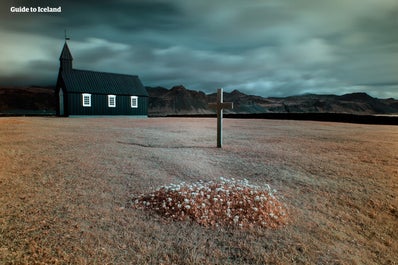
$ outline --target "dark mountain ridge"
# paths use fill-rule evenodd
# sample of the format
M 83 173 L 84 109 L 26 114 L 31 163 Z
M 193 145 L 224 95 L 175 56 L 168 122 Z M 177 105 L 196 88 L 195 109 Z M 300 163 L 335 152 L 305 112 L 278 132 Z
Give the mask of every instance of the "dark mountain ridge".
M 382 99 L 374 98 L 365 93 L 352 93 L 341 95 L 325 95 L 309 94 L 285 97 L 286 98 L 272 97 L 266 98 L 259 96 L 245 94 L 237 90 L 230 92 L 224 92 L 224 101 L 234 103 L 234 110 L 225 110 L 225 113 L 238 114 L 281 113 L 345 113 L 350 114 L 363 115 L 398 114 L 398 100 L 392 98 L 386 99 Z M 149 115 L 154 116 L 208 114 L 213 114 L 216 112 L 208 107 L 208 103 L 216 102 L 216 93 L 206 94 L 201 91 L 190 90 L 181 85 L 169 89 L 162 87 L 146 87 L 149 94 Z M 36 87 L 18 87 L 0 88 L 0 113 L 7 114 L 48 114 L 55 113 L 55 102 L 54 88 L 50 87 Z
M 392 99 L 382 99 L 374 98 L 365 93 L 352 93 L 339 96 L 335 95 L 325 95 L 309 94 L 279 98 L 275 97 L 265 98 L 258 96 L 245 94 L 237 90 L 230 92 L 224 92 L 224 101 L 234 103 L 234 110 L 225 110 L 225 113 L 254 114 L 255 113 L 345 113 L 363 115 L 386 114 L 398 114 L 398 100 Z M 146 87 L 150 96 L 149 103 L 150 113 L 154 115 L 187 114 L 208 114 L 215 112 L 207 107 L 209 102 L 216 102 L 217 93 L 213 93 L 207 95 L 200 91 L 195 91 L 187 89 L 182 85 L 171 88 L 170 90 L 160 87 Z
M 7 113 L 17 114 L 34 113 L 38 114 L 55 113 L 55 108 L 54 87 L 47 87 L 33 86 L 31 87 L 16 87 L 0 88 L 0 113 L 9 114 Z
M 160 115 L 175 114 L 179 113 L 188 114 L 201 114 L 212 113 L 207 110 L 207 97 L 204 92 L 199 91 L 187 90 L 184 86 L 180 85 L 181 86 L 175 86 L 169 90 L 161 87 L 150 88 L 146 87 L 149 94 L 149 106 L 148 106 L 150 114 Z

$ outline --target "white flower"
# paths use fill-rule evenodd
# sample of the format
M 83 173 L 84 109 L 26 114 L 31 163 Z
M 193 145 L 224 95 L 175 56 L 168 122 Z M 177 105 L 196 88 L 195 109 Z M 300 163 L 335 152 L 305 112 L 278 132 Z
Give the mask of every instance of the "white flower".
M 239 216 L 236 215 L 233 219 L 233 222 L 236 224 L 239 220 Z
M 231 211 L 228 207 L 227 212 L 226 214 L 229 219 L 231 216 Z

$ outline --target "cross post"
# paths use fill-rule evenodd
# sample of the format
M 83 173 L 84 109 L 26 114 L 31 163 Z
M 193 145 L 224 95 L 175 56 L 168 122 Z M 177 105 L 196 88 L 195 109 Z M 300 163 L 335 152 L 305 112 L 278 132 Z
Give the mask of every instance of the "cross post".
M 222 125 L 223 113 L 223 109 L 233 109 L 233 103 L 231 102 L 223 102 L 223 90 L 224 89 L 220 88 L 217 91 L 217 102 L 215 103 L 209 103 L 209 107 L 217 110 L 217 147 L 220 148 L 222 147 Z

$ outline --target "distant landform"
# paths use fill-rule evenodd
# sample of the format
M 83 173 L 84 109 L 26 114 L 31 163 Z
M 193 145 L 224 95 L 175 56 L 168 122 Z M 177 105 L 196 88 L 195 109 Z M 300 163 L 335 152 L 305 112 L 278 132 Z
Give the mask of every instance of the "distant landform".
M 229 92 L 224 92 L 224 101 L 234 102 L 234 109 L 225 111 L 226 114 L 292 113 L 340 113 L 360 115 L 389 115 L 398 114 L 398 100 L 392 98 L 386 99 L 382 99 L 374 98 L 365 93 L 352 93 L 339 96 L 335 95 L 325 95 L 309 94 L 279 98 L 277 97 L 271 97 L 265 98 L 260 96 L 248 95 L 236 90 Z M 190 90 L 181 85 L 168 89 L 161 87 L 146 87 L 149 94 L 149 115 L 154 116 L 183 115 L 214 114 L 214 111 L 208 108 L 208 103 L 216 102 L 216 93 L 210 94 L 206 94 L 200 91 Z M 0 88 L 0 113 L 4 115 L 9 114 L 17 115 L 20 114 L 46 114 L 50 115 L 55 112 L 55 100 L 53 87 L 39 87 Z
M 265 98 L 260 96 L 248 95 L 236 90 L 229 92 L 224 92 L 224 102 L 233 102 L 234 106 L 233 110 L 225 110 L 225 113 L 242 114 L 277 113 L 341 113 L 361 115 L 390 114 L 398 114 L 398 101 L 392 98 L 386 99 L 382 99 L 374 98 L 365 93 L 352 93 L 339 96 L 335 95 L 322 95 L 310 94 L 280 98 L 274 97 Z M 156 115 L 191 114 L 211 114 L 215 112 L 208 108 L 208 103 L 216 102 L 217 93 L 207 95 L 203 92 L 190 90 L 181 85 L 168 89 L 161 87 L 146 87 L 150 96 L 149 103 L 149 114 Z

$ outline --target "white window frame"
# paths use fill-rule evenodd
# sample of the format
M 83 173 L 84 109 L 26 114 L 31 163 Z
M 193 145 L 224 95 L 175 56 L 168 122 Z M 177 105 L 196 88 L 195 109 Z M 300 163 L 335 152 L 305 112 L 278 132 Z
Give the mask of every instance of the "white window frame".
M 85 107 L 91 107 L 91 94 L 87 93 L 83 93 L 82 96 L 82 106 Z
M 131 104 L 131 108 L 138 108 L 138 96 L 131 96 L 130 99 Z
M 116 106 L 116 95 L 108 95 L 108 107 L 113 108 L 117 107 Z

